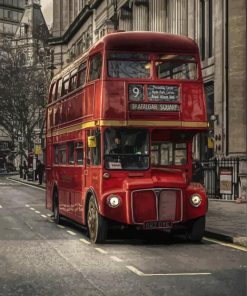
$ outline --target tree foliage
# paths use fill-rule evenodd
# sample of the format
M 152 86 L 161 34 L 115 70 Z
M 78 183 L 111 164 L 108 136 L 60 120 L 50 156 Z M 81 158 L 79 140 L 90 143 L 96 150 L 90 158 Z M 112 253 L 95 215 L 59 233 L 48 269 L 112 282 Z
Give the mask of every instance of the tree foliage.
M 24 138 L 23 149 L 22 153 L 29 148 L 35 127 L 40 126 L 43 120 L 46 97 L 49 83 L 49 76 L 44 67 L 40 64 L 27 65 L 22 49 L 13 48 L 5 45 L 0 46 L 0 125 L 4 127 L 9 134 L 13 142 L 17 141 L 20 135 Z

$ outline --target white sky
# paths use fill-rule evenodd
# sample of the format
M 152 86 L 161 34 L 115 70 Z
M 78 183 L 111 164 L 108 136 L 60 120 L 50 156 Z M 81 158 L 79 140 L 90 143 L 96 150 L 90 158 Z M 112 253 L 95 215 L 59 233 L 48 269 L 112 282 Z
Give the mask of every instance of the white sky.
M 42 11 L 48 26 L 49 27 L 51 27 L 53 19 L 53 0 L 41 0 Z

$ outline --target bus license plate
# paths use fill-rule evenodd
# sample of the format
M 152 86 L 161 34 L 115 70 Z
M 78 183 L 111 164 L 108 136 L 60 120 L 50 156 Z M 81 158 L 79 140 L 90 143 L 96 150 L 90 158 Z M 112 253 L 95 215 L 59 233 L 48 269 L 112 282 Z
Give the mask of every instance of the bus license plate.
M 172 222 L 170 221 L 147 221 L 145 222 L 144 223 L 144 228 L 147 229 L 165 228 L 171 228 L 172 226 Z

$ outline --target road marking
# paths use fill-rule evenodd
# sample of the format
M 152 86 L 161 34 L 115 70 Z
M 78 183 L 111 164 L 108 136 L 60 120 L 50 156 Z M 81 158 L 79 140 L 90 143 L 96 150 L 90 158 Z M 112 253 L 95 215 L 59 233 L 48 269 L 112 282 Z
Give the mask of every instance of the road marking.
M 30 210 L 35 211 L 35 208 L 32 208 L 31 206 Z
M 104 254 L 108 254 L 106 253 L 108 252 L 100 248 L 93 248 L 100 253 Z
M 24 183 L 25 182 L 21 182 L 13 179 L 6 178 L 9 180 L 23 185 L 34 188 L 40 190 L 45 191 L 47 190 L 39 187 Z
M 111 256 L 110 259 L 111 257 L 114 261 L 119 262 L 123 262 L 123 260 L 115 256 Z
M 25 206 L 29 208 L 31 206 L 27 204 Z
M 62 229 L 63 229 L 67 228 L 61 225 L 58 225 L 56 226 Z
M 45 215 L 40 215 L 44 218 L 47 218 L 47 216 Z
M 168 273 L 152 274 L 146 274 L 144 273 L 132 266 L 126 266 L 128 269 L 139 276 L 144 276 L 148 277 L 153 276 L 192 276 L 211 275 L 211 273 Z
M 75 236 L 77 234 L 69 230 L 67 230 L 67 234 L 68 233 L 71 235 Z
M 36 211 L 34 212 L 40 214 L 40 211 Z
M 46 216 L 50 218 L 52 215 L 53 214 L 46 214 Z
M 90 245 L 88 244 L 92 244 L 90 242 L 84 239 L 79 239 L 80 241 L 84 243 Z
M 0 204 L 0 208 L 4 208 L 1 206 Z
M 54 221 L 50 219 L 48 219 L 49 222 L 54 223 Z
M 214 239 L 206 238 L 204 236 L 203 240 L 215 243 L 221 245 L 235 249 L 245 252 L 247 252 L 247 248 L 245 247 L 236 245 L 232 243 L 227 243 L 219 241 Z

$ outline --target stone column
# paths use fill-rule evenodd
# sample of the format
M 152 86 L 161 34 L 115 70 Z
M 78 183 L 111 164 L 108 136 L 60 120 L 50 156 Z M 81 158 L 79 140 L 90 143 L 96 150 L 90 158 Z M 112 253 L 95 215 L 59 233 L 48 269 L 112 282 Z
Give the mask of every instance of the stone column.
M 148 5 L 149 1 L 147 0 L 134 0 L 133 3 L 134 3 L 133 8 L 133 30 L 136 31 L 148 31 L 149 27 Z
M 62 6 L 61 0 L 54 0 L 53 5 L 54 9 L 53 10 L 53 36 L 56 37 L 61 36 L 62 26 L 62 15 L 61 4 Z
M 166 0 L 157 0 L 153 1 L 150 1 L 149 6 L 149 22 L 150 28 L 149 26 L 150 31 L 163 32 L 167 31 L 166 30 L 166 18 L 167 14 L 166 7 Z
M 62 2 L 62 7 L 61 11 L 62 17 L 62 34 L 68 26 L 69 24 L 69 1 L 67 0 L 61 0 Z
M 119 28 L 120 30 L 131 31 L 133 30 L 132 15 L 132 11 L 130 9 L 122 8 L 121 8 L 119 16 Z
M 188 0 L 188 11 L 187 15 L 188 21 L 188 37 L 195 39 L 195 4 L 194 0 Z

